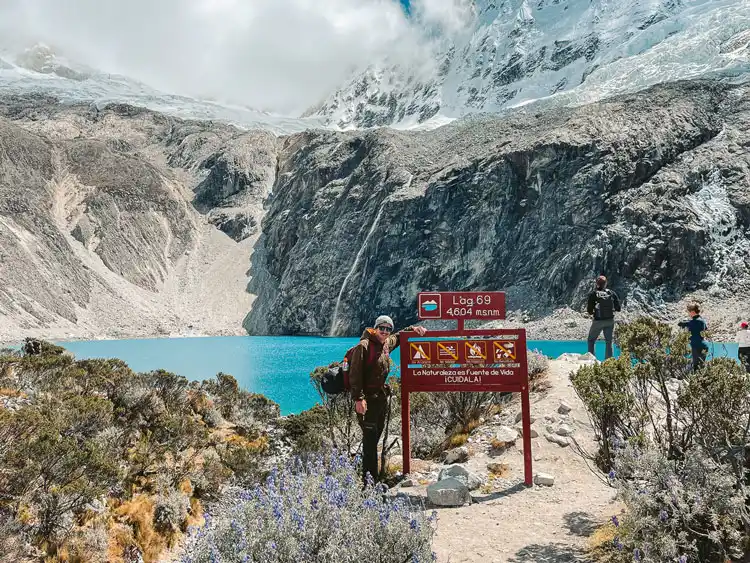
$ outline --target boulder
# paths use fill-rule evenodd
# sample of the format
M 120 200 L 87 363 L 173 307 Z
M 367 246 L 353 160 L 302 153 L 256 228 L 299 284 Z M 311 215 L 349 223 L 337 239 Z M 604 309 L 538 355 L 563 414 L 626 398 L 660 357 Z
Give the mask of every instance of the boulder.
M 438 477 L 438 481 L 442 481 L 451 478 L 458 480 L 465 484 L 470 491 L 479 488 L 483 483 L 483 479 L 477 475 L 469 471 L 461 465 L 452 465 L 452 466 L 442 469 Z
M 400 485 L 402 488 L 406 488 L 413 487 L 414 485 L 414 481 L 411 479 L 403 479 L 405 480 L 401 481 Z
M 461 446 L 447 451 L 443 462 L 447 465 L 451 465 L 457 463 L 461 463 L 467 461 L 469 457 L 469 451 L 465 446 Z
M 500 426 L 495 433 L 494 438 L 497 442 L 501 442 L 507 445 L 515 443 L 518 438 L 518 432 L 514 429 L 507 426 Z
M 565 447 L 569 445 L 569 442 L 567 438 L 553 434 L 545 433 L 545 438 L 550 442 L 555 443 L 561 446 L 561 447 Z
M 462 506 L 468 502 L 470 503 L 471 499 L 468 487 L 460 481 L 454 478 L 447 478 L 432 484 L 427 487 L 427 497 L 434 505 L 441 506 Z
M 560 436 L 570 436 L 572 435 L 574 431 L 572 427 L 570 425 L 566 424 L 561 424 L 557 429 L 556 433 Z
M 560 414 L 566 415 L 573 409 L 570 405 L 565 402 L 561 401 L 557 411 Z
M 554 476 L 544 473 L 539 472 L 534 475 L 534 482 L 536 485 L 549 486 L 554 486 Z

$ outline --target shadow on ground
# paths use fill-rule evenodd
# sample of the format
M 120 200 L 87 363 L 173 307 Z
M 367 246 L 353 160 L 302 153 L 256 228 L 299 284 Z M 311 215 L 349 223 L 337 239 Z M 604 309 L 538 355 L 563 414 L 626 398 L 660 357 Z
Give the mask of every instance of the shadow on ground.
M 582 537 L 587 537 L 591 536 L 598 526 L 598 522 L 594 519 L 592 515 L 586 512 L 582 512 L 572 512 L 564 515 L 563 518 L 565 525 L 571 534 Z
M 583 552 L 572 547 L 560 544 L 532 544 L 520 549 L 513 557 L 508 560 L 509 563 L 581 563 L 588 561 Z
M 410 492 L 402 489 L 394 495 L 394 498 L 406 498 L 412 505 L 421 507 L 423 509 L 442 509 L 446 508 L 451 509 L 460 508 L 455 506 L 441 506 L 435 505 L 427 498 L 426 493 L 422 494 L 415 492 Z M 483 503 L 495 500 L 518 493 L 527 489 L 523 482 L 504 489 L 491 493 L 482 495 L 474 494 L 471 495 L 471 503 Z

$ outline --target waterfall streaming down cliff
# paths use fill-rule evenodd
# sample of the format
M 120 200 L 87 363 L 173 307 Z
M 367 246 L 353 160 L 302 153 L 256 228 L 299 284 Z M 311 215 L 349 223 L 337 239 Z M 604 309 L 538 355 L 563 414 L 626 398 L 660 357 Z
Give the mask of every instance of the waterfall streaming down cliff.
M 352 265 L 343 282 L 338 295 L 329 332 L 329 336 L 336 336 L 337 321 L 342 298 L 344 292 L 350 279 L 354 273 L 361 259 L 378 224 L 385 207 L 383 202 L 369 230 L 361 247 L 358 252 Z

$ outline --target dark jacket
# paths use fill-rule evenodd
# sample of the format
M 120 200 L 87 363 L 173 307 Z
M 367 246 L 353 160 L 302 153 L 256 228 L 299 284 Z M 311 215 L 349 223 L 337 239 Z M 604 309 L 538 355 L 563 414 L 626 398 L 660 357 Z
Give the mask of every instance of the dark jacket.
M 390 352 L 396 349 L 399 345 L 399 332 L 393 333 L 381 344 L 377 337 L 376 329 L 368 328 L 363 333 L 360 340 L 351 357 L 351 363 L 349 375 L 352 399 L 359 400 L 385 393 L 385 386 L 390 369 Z
M 682 321 L 677 325 L 690 331 L 690 344 L 692 348 L 706 348 L 707 344 L 702 334 L 703 332 L 707 330 L 707 324 L 703 318 L 699 315 L 696 315 L 690 319 Z
M 614 312 L 621 312 L 621 305 L 618 297 L 616 293 L 610 289 L 596 289 L 590 293 L 588 297 L 587 310 L 588 314 L 593 315 L 595 320 L 608 320 L 614 318 Z

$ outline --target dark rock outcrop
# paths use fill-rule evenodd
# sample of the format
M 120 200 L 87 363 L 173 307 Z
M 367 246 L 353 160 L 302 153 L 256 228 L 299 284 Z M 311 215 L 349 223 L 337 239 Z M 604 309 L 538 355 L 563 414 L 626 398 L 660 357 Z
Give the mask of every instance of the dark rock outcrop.
M 749 146 L 746 140 L 750 108 L 744 88 L 729 88 L 708 82 L 686 82 L 663 86 L 584 107 L 509 118 L 486 117 L 462 121 L 430 132 L 411 133 L 382 130 L 364 133 L 309 132 L 287 138 L 279 154 L 279 171 L 254 257 L 251 290 L 259 296 L 244 323 L 249 332 L 356 334 L 379 313 L 390 312 L 401 326 L 416 320 L 416 293 L 421 290 L 506 290 L 512 306 L 542 314 L 562 305 L 581 305 L 594 275 L 605 271 L 630 307 L 651 311 L 696 290 L 747 292 L 750 281 L 750 245 L 745 231 L 750 227 Z

